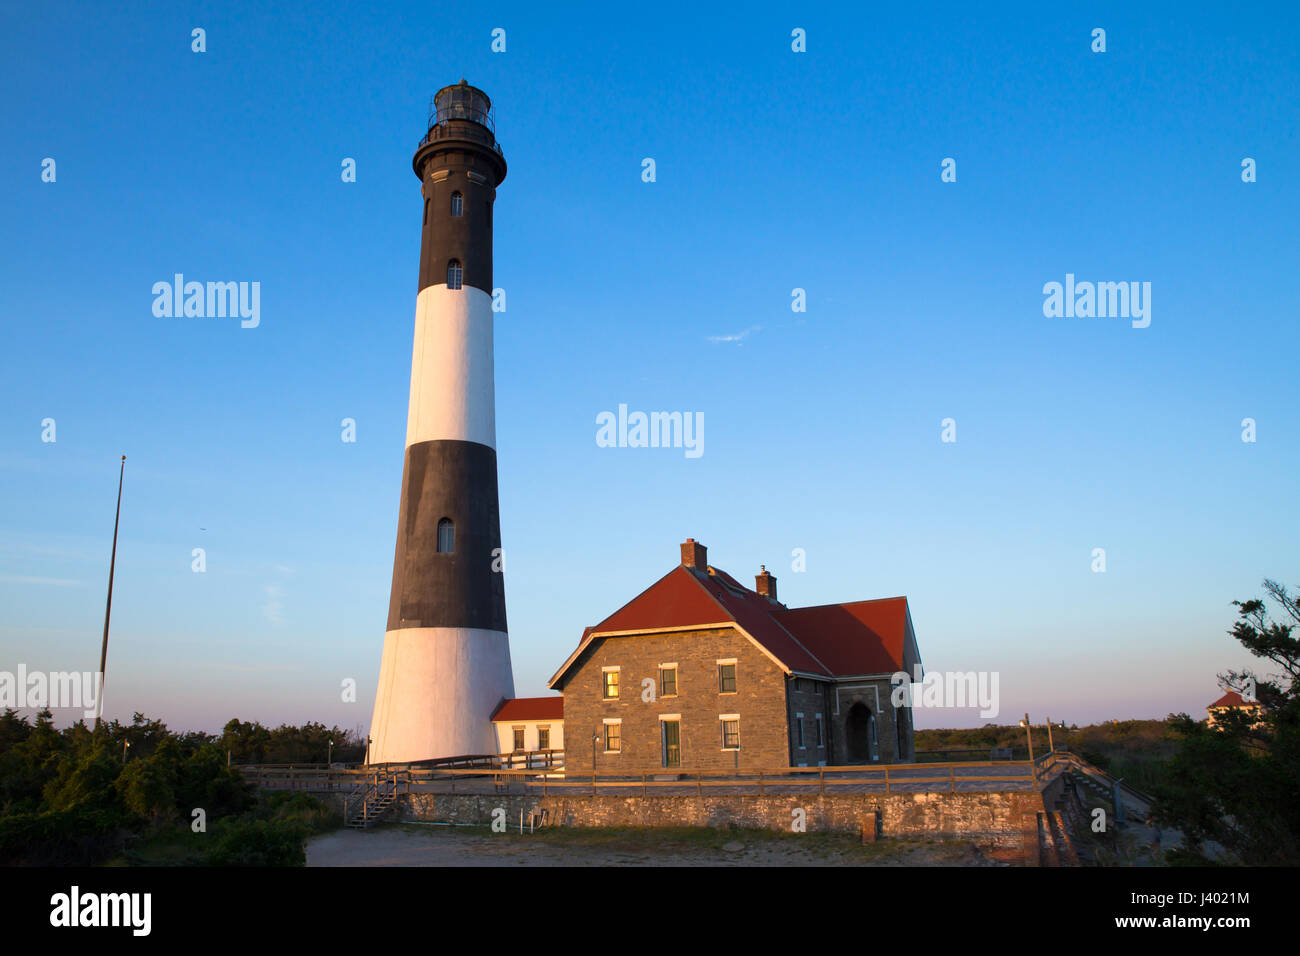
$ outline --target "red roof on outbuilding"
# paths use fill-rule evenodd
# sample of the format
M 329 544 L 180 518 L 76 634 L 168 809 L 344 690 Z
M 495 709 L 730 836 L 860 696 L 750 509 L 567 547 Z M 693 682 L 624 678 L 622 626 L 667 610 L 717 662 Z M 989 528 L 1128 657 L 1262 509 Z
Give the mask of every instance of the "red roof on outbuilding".
M 1241 694 L 1235 691 L 1229 691 L 1209 706 L 1209 708 L 1250 706 L 1255 706 L 1258 702 L 1246 702 L 1241 695 Z
M 563 720 L 563 697 L 558 695 L 543 697 L 505 699 L 491 717 L 492 722 L 503 721 Z

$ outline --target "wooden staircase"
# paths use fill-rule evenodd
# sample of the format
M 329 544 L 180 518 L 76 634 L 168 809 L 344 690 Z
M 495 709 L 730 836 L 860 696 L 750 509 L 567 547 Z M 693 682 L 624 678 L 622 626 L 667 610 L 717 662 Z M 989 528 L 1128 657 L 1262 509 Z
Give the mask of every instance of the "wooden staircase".
M 1032 866 L 1080 866 L 1080 854 L 1072 836 L 1090 825 L 1089 805 L 1109 804 L 1115 826 L 1124 827 L 1126 815 L 1136 820 L 1145 820 L 1151 811 L 1152 798 L 1067 751 L 1054 751 L 1039 759 L 1040 784 L 1063 776 L 1063 786 L 1052 805 L 1030 816 L 1025 834 L 1026 862 Z M 1032 817 L 1037 816 L 1036 827 Z
M 399 773 L 387 770 L 379 770 L 344 800 L 344 821 L 347 828 L 364 830 L 373 827 L 382 821 L 396 803 L 398 793 Z

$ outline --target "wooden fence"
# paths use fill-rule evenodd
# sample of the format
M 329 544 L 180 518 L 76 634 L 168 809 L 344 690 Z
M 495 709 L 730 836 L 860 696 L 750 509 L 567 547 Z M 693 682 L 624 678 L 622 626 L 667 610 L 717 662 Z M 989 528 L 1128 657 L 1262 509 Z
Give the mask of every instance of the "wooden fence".
M 613 772 L 566 773 L 562 765 L 526 755 L 485 755 L 456 758 L 429 766 L 417 764 L 365 768 L 331 769 L 319 766 L 263 765 L 240 767 L 246 778 L 260 788 L 351 792 L 377 779 L 377 774 L 393 774 L 401 792 L 480 792 L 516 788 L 545 795 L 568 793 L 690 793 L 763 794 L 781 792 L 911 792 L 973 792 L 1040 789 L 1069 765 L 1057 752 L 1029 761 L 972 761 L 824 767 L 776 767 L 768 769 L 650 771 L 639 773 Z

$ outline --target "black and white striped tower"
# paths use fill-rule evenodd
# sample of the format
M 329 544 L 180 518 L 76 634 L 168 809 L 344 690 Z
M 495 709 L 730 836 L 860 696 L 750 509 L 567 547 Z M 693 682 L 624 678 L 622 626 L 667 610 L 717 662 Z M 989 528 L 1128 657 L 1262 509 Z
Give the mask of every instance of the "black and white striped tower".
M 413 167 L 422 184 L 423 224 L 405 460 L 390 605 L 372 728 L 371 764 L 496 752 L 490 716 L 503 697 L 514 697 L 504 598 L 495 439 L 492 283 L 492 211 L 496 190 L 508 168 L 495 137 L 489 97 L 463 80 L 436 93 L 428 131 L 414 155 Z

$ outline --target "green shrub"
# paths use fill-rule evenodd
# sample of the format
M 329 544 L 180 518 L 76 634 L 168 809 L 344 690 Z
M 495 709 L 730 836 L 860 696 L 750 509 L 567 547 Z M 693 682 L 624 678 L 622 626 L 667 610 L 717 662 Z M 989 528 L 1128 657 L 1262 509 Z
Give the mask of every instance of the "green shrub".
M 120 829 L 121 822 L 116 812 L 96 809 L 77 810 L 16 814 L 0 817 L 0 863 L 8 865 L 55 866 L 78 866 L 95 865 L 121 848 L 125 832 Z
M 304 866 L 306 861 L 304 843 L 309 831 L 297 824 L 245 818 L 219 822 L 213 835 L 215 843 L 208 852 L 206 862 L 212 866 Z

